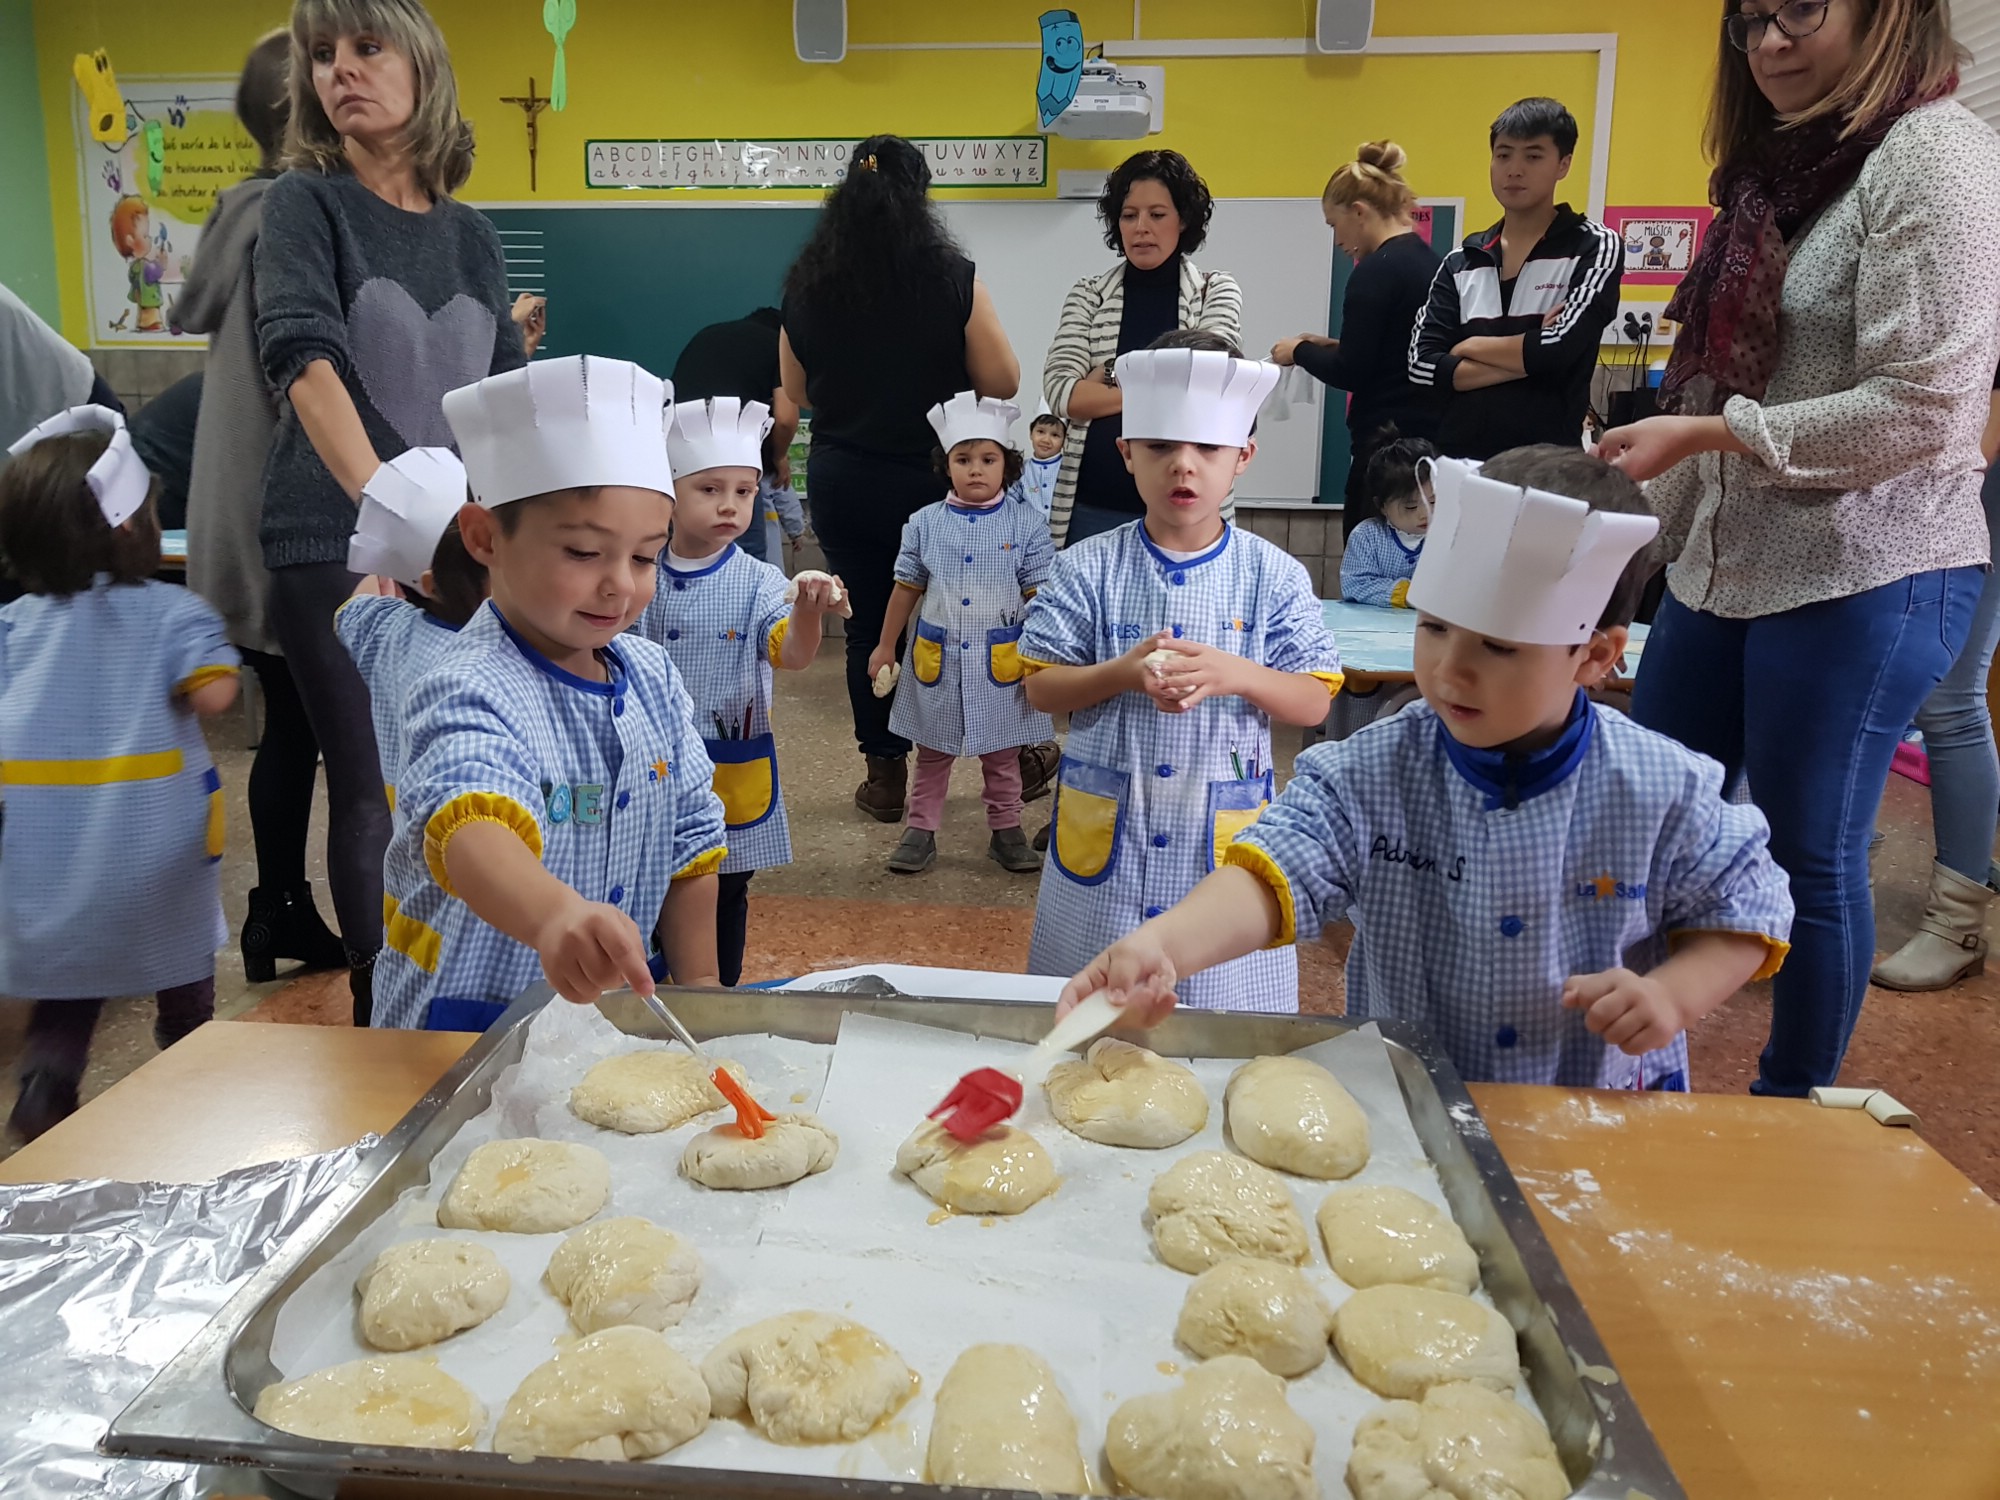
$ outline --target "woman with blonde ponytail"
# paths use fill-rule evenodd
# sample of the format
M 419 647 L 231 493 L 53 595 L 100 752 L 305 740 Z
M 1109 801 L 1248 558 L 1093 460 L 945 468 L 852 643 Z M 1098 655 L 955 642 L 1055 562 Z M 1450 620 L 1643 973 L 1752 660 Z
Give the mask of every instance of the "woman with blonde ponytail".
M 1352 450 L 1343 524 L 1346 533 L 1371 515 L 1361 481 L 1375 448 L 1396 437 L 1435 439 L 1442 406 L 1440 393 L 1410 384 L 1407 356 L 1413 330 L 1439 266 L 1439 257 L 1414 229 L 1415 194 L 1402 176 L 1406 153 L 1391 140 L 1361 144 L 1355 158 L 1332 174 L 1323 196 L 1323 213 L 1339 247 L 1357 262 L 1344 294 L 1340 339 L 1309 333 L 1279 341 L 1270 352 L 1275 363 L 1300 366 L 1321 381 L 1353 394 L 1347 417 Z

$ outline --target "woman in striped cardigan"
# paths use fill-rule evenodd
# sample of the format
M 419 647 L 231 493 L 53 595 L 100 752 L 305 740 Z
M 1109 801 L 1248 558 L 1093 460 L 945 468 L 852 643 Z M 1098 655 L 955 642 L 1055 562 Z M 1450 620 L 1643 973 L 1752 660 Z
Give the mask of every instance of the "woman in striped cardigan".
M 1115 359 L 1176 328 L 1198 328 L 1241 342 L 1241 290 L 1227 273 L 1200 270 L 1190 257 L 1204 242 L 1214 203 L 1204 182 L 1184 157 L 1172 151 L 1146 150 L 1131 156 L 1110 175 L 1098 205 L 1108 247 L 1121 256 L 1108 270 L 1080 279 L 1069 292 L 1044 366 L 1043 389 L 1050 410 L 1066 419 L 1069 429 L 1052 505 L 1051 531 L 1059 547 L 1139 518 L 1144 509 L 1116 448 L 1122 417 L 1122 397 L 1116 383 Z

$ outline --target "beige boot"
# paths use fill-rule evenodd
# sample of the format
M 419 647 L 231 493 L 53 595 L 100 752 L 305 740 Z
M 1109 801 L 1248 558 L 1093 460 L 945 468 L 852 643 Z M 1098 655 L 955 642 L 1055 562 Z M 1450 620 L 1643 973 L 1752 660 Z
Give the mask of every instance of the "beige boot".
M 1940 864 L 1933 863 L 1931 892 L 1917 932 L 1899 951 L 1876 966 L 1872 978 L 1875 985 L 1902 992 L 1928 992 L 1947 988 L 1963 979 L 1984 973 L 1988 945 L 1984 935 L 1985 914 L 1996 893 L 1992 887 L 1977 883 Z

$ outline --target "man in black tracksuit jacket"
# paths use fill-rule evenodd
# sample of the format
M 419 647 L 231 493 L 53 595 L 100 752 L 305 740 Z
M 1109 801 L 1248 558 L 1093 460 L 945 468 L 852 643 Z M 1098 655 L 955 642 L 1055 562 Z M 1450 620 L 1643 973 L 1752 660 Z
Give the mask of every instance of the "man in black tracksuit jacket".
M 1441 264 L 1411 338 L 1411 383 L 1447 392 L 1438 445 L 1446 455 L 1480 461 L 1504 450 L 1531 443 L 1580 444 L 1601 337 L 1618 310 L 1623 271 L 1623 246 L 1617 234 L 1554 199 L 1556 185 L 1568 174 L 1578 126 L 1556 100 L 1528 99 L 1509 108 L 1492 127 L 1492 184 L 1506 214 L 1499 223 L 1469 236 Z

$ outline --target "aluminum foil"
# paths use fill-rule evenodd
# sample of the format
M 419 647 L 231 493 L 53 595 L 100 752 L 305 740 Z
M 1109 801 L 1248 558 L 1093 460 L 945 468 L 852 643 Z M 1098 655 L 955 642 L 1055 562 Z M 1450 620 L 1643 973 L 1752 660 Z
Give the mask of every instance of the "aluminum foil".
M 248 1488 L 240 1471 L 105 1458 L 95 1450 L 106 1427 L 309 1215 L 351 1176 L 373 1136 L 341 1151 L 252 1167 L 197 1184 L 140 1184 L 95 1180 L 0 1187 L 0 1494 L 11 1500 L 69 1500 L 83 1496 L 131 1500 L 194 1500 L 226 1478 L 238 1493 Z
M 848 994 L 878 998 L 907 998 L 906 993 L 879 975 L 863 974 L 825 982 L 811 986 L 812 993 Z

